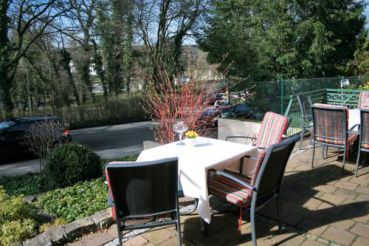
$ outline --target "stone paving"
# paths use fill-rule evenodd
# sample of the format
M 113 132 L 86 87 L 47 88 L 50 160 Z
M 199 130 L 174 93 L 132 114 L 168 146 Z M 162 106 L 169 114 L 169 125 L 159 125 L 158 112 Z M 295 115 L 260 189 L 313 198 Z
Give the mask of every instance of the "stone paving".
M 281 194 L 282 221 L 284 226 L 280 234 L 276 225 L 275 216 L 275 207 L 273 203 L 263 208 L 256 217 L 257 231 L 256 229 L 258 245 L 300 245 L 304 246 L 323 245 L 369 245 L 369 166 L 359 169 L 359 177 L 355 177 L 353 172 L 355 167 L 353 163 L 348 162 L 343 173 L 342 170 L 342 161 L 338 157 L 339 153 L 335 149 L 331 148 L 326 159 L 322 159 L 317 148 L 315 167 L 311 169 L 312 150 L 308 146 L 304 151 L 296 151 L 288 164 L 285 175 L 283 188 Z M 209 237 L 203 237 L 200 228 L 200 221 L 198 215 L 181 216 L 182 236 L 184 245 L 251 245 L 250 226 L 246 212 L 241 232 L 237 232 L 237 213 L 216 214 L 209 226 Z M 153 229 L 140 233 L 126 241 L 123 245 L 177 245 L 177 238 L 174 226 L 157 229 Z M 68 245 L 117 245 L 117 232 L 114 224 L 109 229 L 85 236 Z M 217 206 L 218 200 L 213 205 Z

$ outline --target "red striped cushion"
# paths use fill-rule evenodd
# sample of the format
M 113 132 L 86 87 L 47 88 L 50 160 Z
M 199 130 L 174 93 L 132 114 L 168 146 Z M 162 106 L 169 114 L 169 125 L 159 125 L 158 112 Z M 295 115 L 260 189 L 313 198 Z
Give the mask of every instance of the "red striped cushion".
M 321 104 L 317 103 L 313 105 L 313 110 L 315 114 L 315 123 L 314 121 L 316 131 L 314 133 L 316 140 L 323 143 L 340 145 L 344 145 L 347 140 L 346 135 L 348 123 L 348 108 L 344 106 Z M 335 109 L 333 110 L 327 110 L 329 109 Z M 343 121 L 343 116 L 344 118 L 345 121 Z
M 359 108 L 369 108 L 369 91 L 361 91 L 359 96 L 358 107 Z
M 349 134 L 347 140 L 347 142 L 349 146 L 353 145 L 356 140 L 358 137 L 358 135 L 356 134 Z
M 227 178 L 223 176 L 213 175 L 209 175 L 208 184 L 208 190 L 210 194 L 213 194 L 226 199 L 229 202 L 235 205 L 240 206 L 244 206 L 248 205 L 251 199 L 252 195 L 252 191 L 238 183 Z M 257 176 L 266 153 L 265 151 L 259 149 L 257 156 L 257 162 L 255 165 L 255 169 L 251 178 L 250 177 L 246 177 L 240 174 L 228 171 L 229 173 L 253 186 L 255 185 L 256 179 Z M 209 171 L 214 172 L 215 170 Z
M 337 140 L 336 138 L 336 140 L 319 137 L 316 137 L 316 139 L 317 141 L 329 144 L 340 145 L 344 145 L 345 141 L 343 140 Z
M 110 186 L 110 182 L 109 175 L 107 169 L 105 169 L 105 173 L 106 179 L 108 186 L 108 194 L 112 201 L 113 203 L 113 198 Z M 114 202 L 112 205 L 112 217 L 115 221 L 115 213 Z
M 209 178 L 208 183 L 208 187 L 209 193 L 224 198 L 229 202 L 235 205 L 239 206 L 243 206 L 247 205 L 250 201 L 252 196 L 252 191 L 249 189 L 231 180 L 218 175 L 214 175 Z M 249 182 L 249 179 L 243 177 L 242 179 L 246 182 Z
M 369 144 L 367 143 L 362 143 L 361 146 L 361 148 L 368 149 L 369 149 Z
M 361 148 L 369 149 L 369 113 L 363 112 L 362 110 L 361 116 L 362 114 L 362 119 L 363 125 L 361 126 L 362 130 L 361 128 L 363 134 L 361 136 Z
M 282 137 L 288 125 L 288 118 L 284 116 L 271 112 L 267 112 L 264 117 L 257 138 L 256 146 L 259 148 L 267 148 L 274 144 L 279 143 L 282 139 Z
M 250 183 L 253 187 L 255 185 L 257 176 L 260 169 L 262 163 L 266 154 L 266 150 L 258 150 L 257 155 L 257 163 L 256 163 L 254 168 L 253 173 L 250 180 Z

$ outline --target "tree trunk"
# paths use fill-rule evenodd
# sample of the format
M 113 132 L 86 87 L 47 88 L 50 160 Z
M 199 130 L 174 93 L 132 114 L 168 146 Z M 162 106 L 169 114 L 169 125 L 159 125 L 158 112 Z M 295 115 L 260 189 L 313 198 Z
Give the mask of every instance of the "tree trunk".
M 93 39 L 94 55 L 95 68 L 98 76 L 102 85 L 103 91 L 104 100 L 106 103 L 108 96 L 108 92 L 106 83 L 104 70 L 103 67 L 103 61 L 101 56 L 98 52 L 97 49 L 97 45 L 95 41 Z
M 14 105 L 11 99 L 11 94 L 12 78 L 9 77 L 9 72 L 10 74 L 9 67 L 5 64 L 1 64 L 0 62 L 0 76 L 1 80 L 0 87 L 0 97 L 2 104 L 3 107 L 7 116 L 12 116 L 12 111 L 14 107 Z
M 9 6 L 9 0 L 2 0 L 0 4 L 0 99 L 3 107 L 5 111 L 6 116 L 12 116 L 12 110 L 14 106 L 13 101 L 12 103 L 10 92 L 12 85 L 11 66 L 10 68 L 9 59 L 10 54 L 9 51 L 8 26 L 9 19 L 7 13 Z
M 70 64 L 71 58 L 70 54 L 67 50 L 63 48 L 62 52 L 61 50 L 62 61 L 61 59 L 62 66 L 67 73 L 68 81 L 72 89 L 72 92 L 75 99 L 77 105 L 80 105 L 80 100 L 76 85 L 71 71 Z
M 91 71 L 89 70 L 90 64 L 90 60 L 88 54 L 85 58 L 84 56 L 82 63 L 80 67 L 81 80 L 84 84 L 86 87 L 86 88 L 90 95 L 93 102 L 94 104 L 95 102 L 95 97 L 92 91 L 92 85 L 89 73 Z M 86 101 L 86 93 L 84 93 L 83 103 L 87 102 Z
M 132 20 L 133 22 L 132 5 L 131 0 L 125 0 L 124 15 L 124 25 L 125 29 L 124 42 L 123 41 L 124 46 L 123 59 L 124 73 L 126 81 L 126 87 L 128 94 L 130 91 L 131 75 L 132 67 L 132 52 L 133 33 Z

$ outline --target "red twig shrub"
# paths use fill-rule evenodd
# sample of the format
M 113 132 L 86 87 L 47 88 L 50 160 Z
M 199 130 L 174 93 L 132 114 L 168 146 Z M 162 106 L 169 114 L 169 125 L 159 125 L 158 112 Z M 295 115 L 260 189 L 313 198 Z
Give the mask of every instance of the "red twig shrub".
M 155 139 L 161 143 L 168 143 L 174 141 L 175 137 L 172 127 L 176 120 L 183 120 L 190 130 L 200 131 L 199 122 L 198 120 L 205 107 L 207 106 L 208 100 L 208 96 L 204 87 L 202 87 L 194 81 L 179 85 L 174 85 L 169 79 L 160 85 L 150 86 L 146 94 L 147 108 L 153 120 L 159 121 L 159 125 L 156 129 L 155 134 Z M 203 131 L 198 133 L 203 134 Z

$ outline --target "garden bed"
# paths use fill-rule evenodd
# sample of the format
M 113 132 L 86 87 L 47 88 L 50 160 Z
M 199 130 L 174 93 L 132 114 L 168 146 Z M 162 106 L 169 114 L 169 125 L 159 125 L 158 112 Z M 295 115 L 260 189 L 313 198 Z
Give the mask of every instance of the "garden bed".
M 63 232 L 60 240 L 66 240 L 66 238 L 73 238 L 84 232 L 76 229 L 79 225 L 88 232 L 92 230 L 98 229 L 98 224 L 110 217 L 110 213 L 105 212 L 99 216 L 99 212 L 108 208 L 107 199 L 107 187 L 104 182 L 106 178 L 102 177 L 96 179 L 77 183 L 69 187 L 50 190 L 46 184 L 46 179 L 40 174 L 28 174 L 26 175 L 11 177 L 0 177 L 0 184 L 3 188 L 2 200 L 0 199 L 1 206 L 0 210 L 0 245 L 9 245 L 14 242 L 24 240 L 40 233 L 44 236 L 47 234 L 48 240 L 51 240 L 46 231 L 51 228 L 57 228 Z M 127 156 L 118 160 L 127 161 L 134 161 L 138 156 Z M 102 162 L 103 166 L 110 161 L 106 160 Z M 71 231 L 69 235 L 64 233 Z

